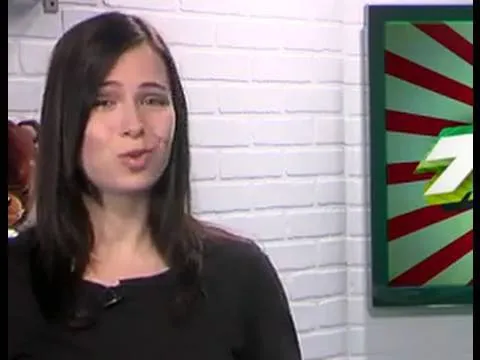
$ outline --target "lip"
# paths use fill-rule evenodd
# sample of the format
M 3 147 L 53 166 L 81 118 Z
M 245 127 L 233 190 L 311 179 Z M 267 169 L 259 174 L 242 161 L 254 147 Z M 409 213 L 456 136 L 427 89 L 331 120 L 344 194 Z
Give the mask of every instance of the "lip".
M 151 153 L 153 151 L 150 149 L 146 149 L 136 149 L 120 154 L 119 157 L 124 158 L 135 158 L 143 156 L 143 155 Z
M 125 152 L 119 155 L 119 159 L 122 164 L 130 171 L 135 173 L 143 171 L 147 168 L 150 162 L 151 158 L 152 150 L 143 148 L 141 149 L 136 149 Z

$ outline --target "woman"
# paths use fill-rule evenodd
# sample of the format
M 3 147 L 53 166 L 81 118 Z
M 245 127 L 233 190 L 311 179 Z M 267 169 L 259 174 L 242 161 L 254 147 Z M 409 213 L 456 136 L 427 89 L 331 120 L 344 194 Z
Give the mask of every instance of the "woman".
M 285 294 L 272 264 L 254 243 L 198 221 L 190 214 L 189 152 L 186 102 L 175 64 L 165 43 L 155 30 L 137 17 L 114 12 L 100 15 L 78 24 L 63 35 L 53 51 L 44 92 L 36 180 L 36 225 L 20 234 L 15 242 L 9 246 L 8 261 L 8 347 L 8 359 L 113 359 L 298 360 L 300 355 L 297 337 Z

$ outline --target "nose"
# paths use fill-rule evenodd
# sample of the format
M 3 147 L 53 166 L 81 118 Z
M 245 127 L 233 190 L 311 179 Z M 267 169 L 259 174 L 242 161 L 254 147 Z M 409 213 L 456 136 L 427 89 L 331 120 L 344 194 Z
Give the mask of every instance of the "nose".
M 122 118 L 121 135 L 125 137 L 129 137 L 136 138 L 143 136 L 145 131 L 143 121 L 134 102 L 126 103 L 122 110 Z

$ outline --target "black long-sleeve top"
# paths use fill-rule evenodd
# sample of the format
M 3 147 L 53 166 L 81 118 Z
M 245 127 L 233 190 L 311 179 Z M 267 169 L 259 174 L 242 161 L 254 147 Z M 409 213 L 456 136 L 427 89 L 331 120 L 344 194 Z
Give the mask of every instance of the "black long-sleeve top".
M 253 242 L 237 241 L 206 241 L 202 275 L 205 294 L 202 306 L 198 308 L 187 325 L 174 328 L 168 315 L 167 303 L 176 280 L 173 270 L 153 276 L 127 280 L 112 288 L 85 281 L 82 285 L 85 294 L 104 299 L 103 306 L 96 311 L 95 322 L 88 327 L 71 327 L 54 325 L 44 320 L 32 290 L 30 257 L 32 239 L 24 236 L 8 244 L 8 359 L 89 360 L 267 360 L 301 360 L 298 340 L 286 296 L 275 270 L 267 256 Z

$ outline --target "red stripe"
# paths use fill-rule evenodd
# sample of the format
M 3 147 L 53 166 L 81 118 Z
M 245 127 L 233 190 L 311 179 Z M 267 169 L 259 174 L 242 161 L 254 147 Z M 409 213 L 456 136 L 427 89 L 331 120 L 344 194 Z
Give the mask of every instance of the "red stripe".
M 466 124 L 458 121 L 451 121 L 439 118 L 402 112 L 399 111 L 387 110 L 386 115 L 386 130 L 389 131 L 430 136 L 437 136 L 443 128 L 453 126 L 459 126 Z
M 473 107 L 473 89 L 467 86 L 445 76 L 388 51 L 385 51 L 385 70 L 388 74 L 429 90 L 462 102 Z
M 416 24 L 415 26 L 420 30 L 471 65 L 473 66 L 473 59 L 474 55 L 473 46 L 470 42 L 446 24 L 435 24 Z
M 456 215 L 467 211 L 467 209 L 463 209 L 448 211 L 443 209 L 441 205 L 433 205 L 422 208 L 400 215 L 388 220 L 388 240 L 392 241 L 409 234 L 422 229 L 423 228 L 448 219 Z
M 433 254 L 397 277 L 390 282 L 391 285 L 396 286 L 418 286 L 423 285 L 468 253 L 473 250 L 473 231 L 470 231 L 465 234 L 448 245 Z
M 390 185 L 397 184 L 414 182 L 426 180 L 432 178 L 432 174 L 428 173 L 416 174 L 415 170 L 418 165 L 418 162 L 412 162 L 406 163 L 396 163 L 388 164 L 387 169 L 387 184 Z

